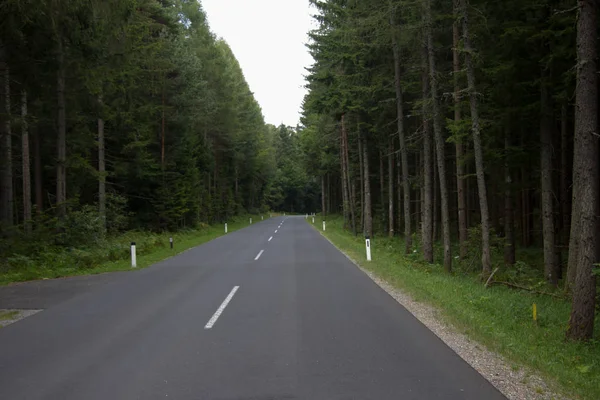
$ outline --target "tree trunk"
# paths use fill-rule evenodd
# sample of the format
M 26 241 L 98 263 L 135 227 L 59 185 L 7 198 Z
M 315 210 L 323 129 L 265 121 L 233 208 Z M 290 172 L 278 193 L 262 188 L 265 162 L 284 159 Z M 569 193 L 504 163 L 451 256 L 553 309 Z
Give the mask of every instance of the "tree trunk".
M 435 141 L 440 191 L 440 198 L 444 252 L 444 268 L 446 272 L 451 272 L 452 268 L 452 264 L 450 234 L 450 225 L 445 165 L 445 142 L 442 135 L 441 117 L 442 117 L 439 107 L 437 73 L 436 69 L 432 28 L 431 9 L 431 0 L 426 0 L 426 6 L 425 15 L 427 22 L 426 26 L 429 68 L 429 73 L 431 97 L 433 108 L 434 135 Z
M 359 131 L 360 138 L 363 142 L 362 147 L 363 152 L 364 174 L 364 186 L 365 200 L 364 204 L 365 234 L 366 237 L 372 237 L 372 210 L 371 195 L 370 182 L 369 169 L 368 146 L 368 141 L 365 134 L 363 134 Z
M 468 19 L 467 0 L 459 0 L 461 3 L 461 11 L 465 60 L 467 71 L 468 89 L 470 101 L 471 116 L 477 180 L 478 185 L 481 220 L 482 242 L 482 266 L 484 275 L 489 275 L 491 271 L 490 237 L 488 201 L 487 196 L 481 137 L 477 94 L 475 80 L 475 73 L 472 58 L 472 54 L 473 50 L 470 41 L 468 26 Z
M 163 178 L 164 180 L 165 160 L 165 123 L 166 125 L 165 116 L 165 91 L 164 84 L 163 82 L 162 99 L 162 107 L 161 112 L 162 110 L 161 125 L 161 169 L 163 173 Z
M 510 146 L 510 141 L 508 132 L 508 128 L 505 137 L 505 153 L 504 157 L 505 181 L 505 193 L 504 226 L 505 233 L 504 260 L 505 264 L 510 265 L 515 264 L 515 246 L 514 223 L 514 216 L 512 192 L 512 182 L 509 159 L 508 158 L 508 153 Z
M 468 236 L 466 210 L 466 197 L 464 162 L 464 148 L 461 141 L 457 140 L 455 145 L 456 157 L 457 202 L 458 210 L 458 225 L 460 252 L 460 259 L 463 260 L 467 257 L 467 242 Z M 460 94 L 459 76 L 460 70 L 459 47 L 460 35 L 458 22 L 459 8 L 458 0 L 454 0 L 454 8 L 455 20 L 453 24 L 453 65 L 454 93 L 453 97 L 454 103 L 454 119 L 457 124 L 461 121 Z
M 9 227 L 13 225 L 13 211 L 14 206 L 13 191 L 12 160 L 12 142 L 10 100 L 10 72 L 9 67 L 6 61 L 6 55 L 2 43 L 0 43 L 0 168 L 0 229 L 3 227 Z
M 98 172 L 99 176 L 98 189 L 99 213 L 101 220 L 103 230 L 106 232 L 106 180 L 105 155 L 105 144 L 104 121 L 100 116 L 97 121 L 98 135 Z M 100 95 L 98 99 L 100 111 L 100 115 L 102 115 L 103 101 Z
M 342 198 L 343 204 L 344 224 L 344 228 L 348 230 L 349 224 L 349 214 L 350 216 L 349 207 L 349 189 L 347 185 L 347 181 L 346 174 L 347 174 L 345 152 L 345 115 L 343 114 L 341 118 L 340 141 L 340 159 L 341 163 L 342 185 Z
M 326 190 L 325 175 L 321 175 L 321 210 L 322 218 L 325 219 L 327 215 L 326 204 Z
M 381 229 L 383 233 L 386 233 L 387 225 L 386 217 L 387 215 L 385 211 L 386 207 L 385 200 L 385 181 L 384 177 L 385 173 L 384 168 L 384 159 L 383 150 L 379 150 L 379 176 L 380 196 L 381 218 Z
M 388 225 L 388 235 L 391 239 L 394 235 L 394 143 L 393 138 L 390 137 L 389 141 L 388 158 Z
M 563 245 L 568 246 L 569 240 L 570 223 L 569 202 L 569 194 L 570 190 L 569 185 L 569 167 L 568 150 L 569 146 L 568 119 L 567 107 L 564 103 L 561 108 L 561 126 L 560 155 L 561 159 L 560 176 L 560 197 L 561 202 L 560 207 L 562 236 L 561 241 Z
M 423 143 L 423 186 L 422 231 L 423 255 L 426 262 L 434 263 L 433 246 L 433 233 L 432 184 L 432 174 L 433 170 L 432 163 L 432 134 L 430 124 L 430 111 L 428 106 L 430 89 L 428 72 L 429 68 L 427 45 L 424 45 L 422 51 L 422 92 L 423 134 L 424 138 Z
M 403 225 L 403 216 L 404 218 L 402 207 L 403 202 L 402 185 L 402 177 L 401 170 L 402 172 L 401 163 L 401 156 L 399 150 L 396 156 L 396 183 L 397 183 L 396 187 L 397 195 L 397 221 L 396 221 L 398 229 L 398 234 L 400 234 L 400 230 Z
M 57 166 L 56 189 L 56 201 L 58 217 L 63 218 L 66 214 L 66 115 L 65 92 L 65 61 L 63 45 L 61 39 L 59 39 L 58 50 L 57 92 L 58 120 L 57 151 Z
M 22 89 L 21 96 L 21 118 L 22 140 L 22 160 L 23 204 L 23 217 L 25 232 L 26 234 L 30 234 L 32 229 L 31 221 L 32 221 L 31 187 L 30 159 L 29 138 L 27 115 L 28 113 L 27 104 L 27 91 Z
M 401 162 L 404 220 L 405 251 L 406 255 L 410 253 L 412 246 L 410 207 L 410 187 L 408 165 L 408 153 L 406 147 L 406 143 L 404 127 L 403 98 L 403 91 L 401 81 L 401 64 L 399 47 L 395 33 L 392 34 L 394 63 L 397 121 L 397 125 L 399 141 Z
M 578 0 L 579 12 L 577 26 L 577 74 L 575 120 L 575 140 L 573 194 L 573 204 L 578 204 L 577 214 L 573 213 L 571 226 L 579 226 L 578 232 L 579 242 L 575 261 L 577 270 L 573 295 L 572 309 L 567 334 L 568 338 L 578 340 L 590 340 L 593 336 L 596 295 L 596 280 L 592 269 L 597 260 L 597 224 L 599 187 L 598 152 L 598 96 L 597 57 L 597 5 L 595 0 Z
M 43 208 L 43 193 L 42 170 L 42 164 L 40 148 L 40 138 L 38 129 L 36 127 L 33 139 L 34 137 L 34 159 L 35 157 L 34 166 L 35 192 L 36 210 L 36 215 L 41 215 Z
M 364 162 L 362 142 L 359 137 L 358 144 L 359 159 L 360 179 L 360 192 L 361 197 L 360 208 L 361 219 L 360 226 L 360 230 L 364 235 L 365 229 L 365 223 L 364 206 L 365 202 L 364 183 Z
M 545 75 L 541 80 L 541 116 L 540 131 L 541 153 L 540 157 L 541 163 L 541 182 L 543 237 L 544 261 L 544 271 L 547 282 L 555 286 L 558 284 L 558 269 L 559 265 L 554 248 L 555 239 L 553 187 L 552 172 L 553 167 L 552 162 L 552 128 L 553 120 L 550 96 L 548 90 Z
M 351 222 L 351 226 L 353 234 L 356 235 L 356 220 L 355 216 L 356 208 L 356 192 L 355 183 L 352 177 L 350 166 L 349 155 L 348 132 L 344 124 L 344 136 L 345 148 L 344 154 L 346 169 L 347 186 L 349 191 L 349 206 Z

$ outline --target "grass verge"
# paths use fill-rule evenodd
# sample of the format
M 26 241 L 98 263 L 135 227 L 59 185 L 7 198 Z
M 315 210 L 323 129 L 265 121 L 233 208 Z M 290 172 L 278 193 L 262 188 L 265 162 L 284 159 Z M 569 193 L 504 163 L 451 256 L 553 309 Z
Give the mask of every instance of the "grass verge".
M 444 274 L 442 266 L 425 264 L 419 252 L 405 256 L 403 242 L 397 238 L 392 239 L 381 237 L 372 239 L 372 262 L 366 262 L 364 239 L 343 230 L 341 219 L 328 217 L 325 235 L 339 248 L 368 270 L 409 294 L 416 300 L 430 304 L 439 309 L 446 320 L 460 331 L 511 361 L 537 371 L 555 387 L 571 397 L 586 400 L 600 400 L 600 341 L 596 339 L 588 343 L 565 342 L 565 333 L 570 311 L 570 301 L 499 286 L 485 287 L 474 274 Z M 532 309 L 534 302 L 537 306 L 537 322 L 533 322 Z M 600 332 L 600 320 L 596 318 L 596 333 Z M 317 223 L 314 228 L 321 228 Z
M 137 264 L 138 269 L 143 268 L 178 254 L 191 248 L 224 235 L 224 225 L 218 224 L 194 230 L 189 230 L 173 233 L 156 234 L 151 232 L 135 231 L 116 236 L 83 248 L 62 248 L 50 247 L 33 256 L 15 255 L 0 264 L 0 285 L 40 279 L 50 279 L 71 276 L 95 274 L 110 272 L 131 270 L 130 255 L 130 242 L 136 242 Z M 228 233 L 249 226 L 249 218 L 253 218 L 254 223 L 262 221 L 260 215 L 249 215 L 234 218 L 228 222 Z M 171 236 L 174 241 L 174 248 L 170 249 L 169 240 Z

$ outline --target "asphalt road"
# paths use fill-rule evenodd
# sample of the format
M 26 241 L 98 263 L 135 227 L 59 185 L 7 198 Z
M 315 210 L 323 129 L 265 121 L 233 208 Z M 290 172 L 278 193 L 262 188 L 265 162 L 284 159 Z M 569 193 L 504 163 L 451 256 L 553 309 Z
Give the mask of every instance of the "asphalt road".
M 268 400 L 401 399 L 496 400 L 505 399 L 495 388 L 349 261 L 301 217 L 277 217 L 220 238 L 143 270 L 80 280 L 61 280 L 38 289 L 38 298 L 29 299 L 28 305 L 47 305 L 44 311 L 0 330 L 0 399 L 54 400 L 85 399 L 168 399 Z M 0 292 L 0 303 L 18 304 L 18 290 Z M 25 293 L 36 291 L 23 286 Z

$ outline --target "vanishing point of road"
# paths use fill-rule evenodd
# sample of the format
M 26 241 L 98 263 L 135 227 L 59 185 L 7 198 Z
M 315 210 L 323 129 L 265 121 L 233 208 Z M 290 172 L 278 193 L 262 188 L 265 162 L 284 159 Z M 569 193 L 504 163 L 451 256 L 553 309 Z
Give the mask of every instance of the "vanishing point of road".
M 13 400 L 205 399 L 226 400 L 335 400 L 340 399 L 463 400 L 505 400 L 496 389 L 310 226 L 302 217 L 276 217 L 229 234 L 140 271 L 17 285 L 0 289 L 0 308 L 45 308 L 41 312 L 0 330 L 0 399 Z

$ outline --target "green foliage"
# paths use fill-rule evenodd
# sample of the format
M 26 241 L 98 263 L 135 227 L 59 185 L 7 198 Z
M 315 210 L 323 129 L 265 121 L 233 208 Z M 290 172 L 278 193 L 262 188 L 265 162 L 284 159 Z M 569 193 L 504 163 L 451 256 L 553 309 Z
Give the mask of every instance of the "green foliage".
M 0 256 L 18 260 L 20 255 L 34 258 L 48 246 L 53 254 L 63 254 L 69 260 L 80 258 L 83 265 L 102 258 L 85 247 L 89 243 L 107 243 L 129 230 L 160 232 L 193 228 L 231 219 L 235 215 L 286 205 L 272 193 L 286 192 L 288 206 L 296 196 L 310 184 L 297 161 L 290 167 L 283 160 L 284 149 L 272 127 L 266 125 L 260 109 L 229 46 L 211 32 L 201 4 L 194 0 L 91 0 L 40 2 L 9 0 L 1 4 L 0 38 L 12 76 L 12 93 L 27 89 L 31 148 L 40 148 L 38 177 L 42 185 L 39 214 L 33 219 L 34 232 L 25 236 L 20 209 L 16 212 L 17 228 L 1 230 Z M 67 150 L 66 157 L 68 209 L 66 217 L 59 219 L 55 215 L 57 95 L 58 49 L 64 53 Z M 103 122 L 106 172 L 99 172 L 98 130 L 100 118 Z M 105 216 L 100 215 L 99 180 L 106 180 Z M 21 187 L 15 187 L 16 204 L 22 204 Z M 13 163 L 20 160 L 21 146 L 15 146 Z M 122 252 L 118 247 L 108 251 L 113 256 Z

